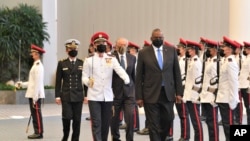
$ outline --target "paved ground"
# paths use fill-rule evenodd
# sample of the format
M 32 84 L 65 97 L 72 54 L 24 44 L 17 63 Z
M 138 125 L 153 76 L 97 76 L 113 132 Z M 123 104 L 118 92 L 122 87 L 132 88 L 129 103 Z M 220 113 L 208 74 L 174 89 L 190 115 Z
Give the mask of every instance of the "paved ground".
M 29 132 L 27 135 L 25 132 L 27 126 L 28 120 L 30 114 L 27 103 L 24 105 L 0 105 L 0 141 L 28 141 L 27 136 L 28 135 L 33 133 L 32 122 L 29 128 Z M 62 134 L 61 111 L 61 107 L 55 104 L 44 104 L 42 112 L 43 112 L 44 128 L 44 137 L 41 141 L 60 141 Z M 84 104 L 82 114 L 81 132 L 80 139 L 82 141 L 92 141 L 90 126 L 90 122 L 85 120 L 88 115 L 88 108 L 87 104 Z M 177 115 L 174 122 L 174 141 L 178 139 L 180 135 L 179 123 L 179 119 Z M 139 135 L 135 133 L 134 140 L 137 141 L 149 141 L 148 135 Z M 140 109 L 140 122 L 141 128 L 144 128 L 144 124 L 145 116 L 142 109 Z M 208 141 L 208 136 L 206 124 L 203 121 L 204 141 Z M 220 139 L 221 141 L 225 140 L 223 130 L 220 125 Z M 125 131 L 120 129 L 122 138 L 120 139 L 125 141 Z M 193 139 L 193 129 L 191 126 L 191 137 L 190 141 L 194 140 Z M 246 120 L 245 114 L 243 121 L 245 124 Z M 108 140 L 111 140 L 110 135 Z

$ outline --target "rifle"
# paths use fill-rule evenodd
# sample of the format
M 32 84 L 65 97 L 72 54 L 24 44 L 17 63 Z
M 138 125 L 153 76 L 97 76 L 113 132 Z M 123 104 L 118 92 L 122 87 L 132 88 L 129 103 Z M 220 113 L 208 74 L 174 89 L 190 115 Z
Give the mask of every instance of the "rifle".
M 217 71 L 217 76 L 214 77 L 210 79 L 210 85 L 214 85 L 219 83 L 219 79 L 220 69 L 220 57 L 219 48 L 219 44 L 218 42 L 217 49 L 217 57 L 216 64 L 217 62 L 216 66 L 217 64 L 216 70 L 217 68 L 216 73 Z M 217 95 L 218 89 L 218 85 L 217 88 L 214 88 L 208 87 L 207 91 L 212 92 L 216 97 Z
M 201 84 L 201 87 L 198 87 L 194 86 L 193 85 L 192 90 L 198 91 L 196 92 L 201 93 L 202 89 L 202 86 L 204 78 L 205 64 L 207 60 L 206 52 L 207 50 L 206 44 L 204 44 L 205 49 L 203 53 L 203 58 L 202 71 L 202 75 L 200 76 L 195 79 L 195 84 Z

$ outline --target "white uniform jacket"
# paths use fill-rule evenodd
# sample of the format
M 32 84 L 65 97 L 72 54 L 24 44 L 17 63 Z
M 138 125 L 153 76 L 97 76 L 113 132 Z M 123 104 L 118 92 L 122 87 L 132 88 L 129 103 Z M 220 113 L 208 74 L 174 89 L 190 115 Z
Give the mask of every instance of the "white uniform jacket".
M 239 87 L 238 76 L 239 68 L 237 63 L 236 62 L 234 55 L 230 55 L 230 56 L 224 58 L 224 61 L 222 65 L 221 64 L 220 73 L 219 84 L 217 96 L 216 101 L 216 103 L 228 103 L 231 109 L 235 109 L 239 101 L 238 89 Z
M 217 88 L 217 84 L 213 85 L 210 85 L 210 81 L 211 79 L 216 77 L 217 75 L 217 56 L 212 57 L 214 58 L 208 58 L 208 59 L 205 64 L 204 76 L 203 81 L 202 88 L 202 92 L 200 93 L 200 97 L 201 103 L 210 103 L 215 101 L 215 95 L 212 93 L 208 91 L 207 92 L 208 88 L 208 87 L 216 89 Z
M 130 82 L 129 76 L 128 76 L 126 72 L 120 65 L 118 61 L 114 56 L 108 55 L 104 52 L 103 57 L 99 57 L 97 53 L 94 54 L 94 55 L 85 59 L 83 67 L 82 81 L 87 87 L 89 84 L 89 78 L 93 78 L 94 80 L 94 84 L 92 88 L 88 87 L 88 89 L 87 96 L 88 100 L 97 101 L 113 101 L 113 92 L 111 87 L 112 83 L 112 80 L 113 70 L 123 79 L 125 84 L 129 84 Z
M 181 73 L 181 77 L 183 81 L 182 80 L 182 85 L 186 85 L 185 84 L 184 78 L 186 77 L 185 70 L 185 63 L 186 59 L 185 55 L 183 56 L 178 58 L 179 60 L 179 64 Z
M 30 69 L 28 82 L 24 82 L 22 83 L 22 87 L 27 87 L 27 89 L 25 97 L 28 98 L 33 98 L 33 101 L 37 101 L 40 98 L 45 98 L 44 87 L 44 69 L 43 65 L 40 60 L 38 60 L 34 62 L 32 68 Z
M 199 93 L 193 90 L 192 89 L 193 86 L 197 87 L 201 87 L 201 84 L 195 84 L 196 77 L 197 78 L 201 76 L 202 66 L 202 64 L 198 56 L 196 54 L 195 56 L 191 58 L 188 62 L 188 64 L 186 80 L 184 92 L 184 94 L 183 98 L 184 102 L 186 101 L 190 101 L 195 102 L 197 101 L 199 97 Z M 200 82 L 200 79 L 199 80 Z
M 247 79 L 250 79 L 250 55 L 248 55 L 243 62 L 241 68 L 239 78 L 239 88 L 249 88 L 250 86 L 250 81 Z

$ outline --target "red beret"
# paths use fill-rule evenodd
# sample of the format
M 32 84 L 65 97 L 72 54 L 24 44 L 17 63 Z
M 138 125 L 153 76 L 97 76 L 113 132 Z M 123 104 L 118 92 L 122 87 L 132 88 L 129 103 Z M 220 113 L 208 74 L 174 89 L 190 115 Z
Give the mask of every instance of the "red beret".
M 206 39 L 205 42 L 207 47 L 217 47 L 218 46 L 218 42 L 212 40 Z
M 93 34 L 91 38 L 91 42 L 104 41 L 110 40 L 109 39 L 109 37 L 107 33 L 103 32 L 98 32 L 94 34 Z
M 193 41 L 187 40 L 186 39 L 187 47 L 188 47 L 201 49 L 201 45 L 198 43 Z
M 185 42 L 187 41 L 182 38 L 179 39 L 179 44 L 176 46 L 179 46 L 186 47 L 187 43 Z
M 140 47 L 134 43 L 129 41 L 128 43 L 128 47 L 135 47 L 137 49 L 141 48 Z
M 151 46 L 151 43 L 145 40 L 144 41 L 144 46 Z
M 33 44 L 31 44 L 31 51 L 37 51 L 35 52 L 46 53 L 44 52 L 46 51 L 41 48 Z
M 206 39 L 204 37 L 200 37 L 200 43 L 206 43 Z
M 169 41 L 164 41 L 164 45 L 169 46 L 174 46 L 174 45 L 168 42 Z
M 244 40 L 243 44 L 244 42 L 244 47 L 246 48 L 250 48 L 250 43 L 249 42 L 245 42 Z
M 223 36 L 223 45 L 226 46 L 233 47 L 235 49 L 241 47 L 239 45 L 232 40 L 225 36 Z
M 240 43 L 236 41 L 233 41 L 241 48 L 243 48 L 243 44 Z

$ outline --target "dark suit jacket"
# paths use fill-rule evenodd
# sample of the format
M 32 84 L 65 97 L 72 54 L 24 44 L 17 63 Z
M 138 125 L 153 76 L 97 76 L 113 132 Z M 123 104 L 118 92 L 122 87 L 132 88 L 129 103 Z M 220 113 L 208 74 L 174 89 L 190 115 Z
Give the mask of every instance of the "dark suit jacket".
M 115 98 L 118 99 L 122 98 L 123 96 L 128 97 L 135 97 L 134 91 L 135 91 L 134 87 L 135 77 L 135 69 L 136 57 L 128 53 L 126 53 L 126 57 L 127 65 L 126 71 L 130 79 L 130 84 L 126 85 L 125 85 L 123 80 L 119 77 L 115 71 L 113 73 L 112 83 L 112 87 L 114 95 Z M 114 54 L 120 63 L 119 55 L 116 53 L 114 53 Z
M 144 100 L 144 103 L 155 103 L 157 102 L 159 98 L 162 85 L 162 81 L 164 82 L 164 86 L 166 94 L 168 101 L 175 101 L 175 96 L 178 95 L 182 96 L 183 94 L 183 90 L 182 85 L 181 76 L 176 49 L 173 47 L 163 46 L 163 70 L 161 70 L 159 65 L 158 64 L 157 59 L 155 55 L 154 48 L 150 46 L 139 51 L 136 70 L 136 84 L 135 82 L 136 98 L 138 100 Z
M 84 97 L 83 92 L 84 94 L 82 80 L 82 75 L 83 61 L 79 59 L 76 59 L 75 63 L 72 67 L 72 65 L 69 59 L 65 59 L 63 60 L 58 62 L 56 74 L 55 96 L 56 97 L 60 97 L 62 101 L 71 102 L 78 102 L 83 101 Z

